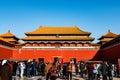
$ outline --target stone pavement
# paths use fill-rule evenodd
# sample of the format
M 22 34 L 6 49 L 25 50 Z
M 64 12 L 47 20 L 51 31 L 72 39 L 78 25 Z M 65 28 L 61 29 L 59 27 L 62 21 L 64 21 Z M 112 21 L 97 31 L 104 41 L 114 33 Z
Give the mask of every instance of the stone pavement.
M 29 78 L 25 77 L 22 79 L 21 79 L 17 76 L 18 77 L 13 77 L 12 80 L 45 80 L 45 77 L 35 76 L 36 77 L 31 77 Z M 73 76 L 72 80 L 85 80 L 85 79 L 74 77 Z M 66 79 L 62 79 L 58 78 L 55 80 L 64 80 Z
M 23 77 L 25 78 L 21 79 L 17 76 L 15 77 L 13 76 L 12 80 L 45 80 L 45 77 L 43 76 L 38 76 L 27 78 L 29 77 Z M 72 80 L 86 80 L 88 79 L 84 79 L 79 76 L 76 76 L 74 74 Z M 120 80 L 120 78 L 115 78 L 112 80 Z M 66 79 L 62 79 L 58 78 L 55 80 L 64 80 Z M 101 80 L 102 80 L 102 79 L 101 78 Z

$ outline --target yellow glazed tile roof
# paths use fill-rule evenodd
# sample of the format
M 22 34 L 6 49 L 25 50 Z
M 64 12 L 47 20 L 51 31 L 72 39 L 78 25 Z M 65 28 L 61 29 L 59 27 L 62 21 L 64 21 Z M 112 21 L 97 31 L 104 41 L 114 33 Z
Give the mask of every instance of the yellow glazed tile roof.
M 5 42 L 9 43 L 9 41 L 4 39 L 0 37 L 0 40 Z
M 14 37 L 14 36 L 10 31 L 10 29 L 7 33 L 3 34 L 0 35 L 0 37 Z
M 20 38 L 18 38 L 10 32 L 10 30 L 7 31 L 9 32 L 7 32 L 4 34 L 0 34 L 0 37 L 14 37 L 18 39 Z
M 105 42 L 105 43 L 110 41 L 114 39 L 115 38 L 105 39 L 106 38 L 102 39 L 97 43 L 99 44 Z
M 107 42 L 115 38 L 105 39 L 106 38 L 99 40 L 102 42 Z
M 8 39 L 9 42 L 18 42 L 16 40 L 12 38 L 13 39 Z
M 109 29 L 107 33 L 102 36 L 107 37 L 117 37 L 118 35 L 114 33 L 112 33 Z
M 27 32 L 25 33 L 26 35 L 35 34 L 85 34 L 90 35 L 91 33 L 90 32 L 86 32 L 81 30 L 76 26 L 72 27 L 57 27 L 59 26 L 53 27 L 48 26 L 50 27 L 46 27 L 40 26 L 39 28 L 31 32 Z
M 100 40 L 104 38 L 109 38 L 107 37 L 111 38 L 114 38 L 118 36 L 118 34 L 116 34 L 112 33 L 109 29 L 108 32 L 100 37 L 98 40 Z
M 54 37 L 43 37 L 45 38 L 41 37 L 24 37 L 26 38 L 21 38 L 21 40 L 88 40 L 93 41 L 94 39 L 95 38 L 85 37 L 87 38 L 83 38 L 75 37 L 77 38 L 73 37 L 75 38 L 69 37 L 64 38 L 66 37 L 58 37 L 60 38 Z

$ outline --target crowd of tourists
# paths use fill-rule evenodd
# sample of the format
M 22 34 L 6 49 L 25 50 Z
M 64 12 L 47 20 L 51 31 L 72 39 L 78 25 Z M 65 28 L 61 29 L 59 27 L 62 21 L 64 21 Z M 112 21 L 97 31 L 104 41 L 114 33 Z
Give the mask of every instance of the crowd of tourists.
M 4 60 L 0 61 L 0 74 L 1 80 L 12 80 L 12 76 L 18 76 L 23 79 L 23 78 L 28 77 L 43 76 L 47 77 L 44 79 L 49 80 L 56 80 L 57 78 L 61 78 L 65 80 L 72 80 L 72 76 L 74 76 L 71 74 L 75 73 L 75 75 L 77 75 L 85 79 L 87 78 L 89 80 L 100 80 L 101 77 L 102 79 L 103 80 L 113 80 L 113 77 L 118 76 L 119 76 L 118 71 L 118 66 L 114 64 L 109 63 L 105 61 L 99 63 L 87 62 L 81 61 L 77 63 L 76 64 L 72 62 L 62 63 L 61 63 L 58 61 L 52 62 L 54 63 L 48 62 L 44 63 L 43 61 L 36 62 L 36 61 L 34 58 L 31 62 L 31 60 L 23 61 L 12 61 Z

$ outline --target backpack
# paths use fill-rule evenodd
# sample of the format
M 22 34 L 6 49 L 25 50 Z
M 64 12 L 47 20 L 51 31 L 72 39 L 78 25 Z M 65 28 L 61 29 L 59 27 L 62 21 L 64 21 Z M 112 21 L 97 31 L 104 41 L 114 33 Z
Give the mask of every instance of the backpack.
M 57 73 L 54 67 L 51 67 L 49 70 L 50 76 L 57 76 Z

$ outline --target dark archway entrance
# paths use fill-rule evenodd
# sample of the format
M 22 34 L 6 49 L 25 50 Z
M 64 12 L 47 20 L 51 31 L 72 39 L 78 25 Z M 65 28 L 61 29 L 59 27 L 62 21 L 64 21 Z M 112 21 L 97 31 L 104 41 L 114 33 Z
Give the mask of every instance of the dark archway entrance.
M 40 62 L 44 62 L 44 58 L 38 58 L 39 63 Z
M 70 58 L 70 62 L 76 64 L 76 58 Z

